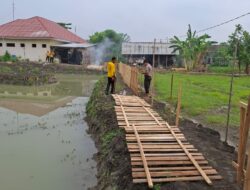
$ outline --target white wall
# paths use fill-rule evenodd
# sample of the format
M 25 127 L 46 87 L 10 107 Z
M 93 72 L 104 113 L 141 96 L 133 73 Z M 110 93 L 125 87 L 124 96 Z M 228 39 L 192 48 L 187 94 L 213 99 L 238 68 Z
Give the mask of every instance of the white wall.
M 31 61 L 37 61 L 42 60 L 40 61 L 45 61 L 46 57 L 46 52 L 50 50 L 50 46 L 56 45 L 58 44 L 62 44 L 62 42 L 60 42 L 52 40 L 31 40 L 7 39 L 1 39 L 0 37 L 0 43 L 2 43 L 2 47 L 0 47 L 0 55 L 4 55 L 7 50 L 11 55 L 14 55 L 18 57 L 21 57 L 21 59 L 28 59 Z M 15 43 L 15 47 L 7 47 L 7 43 Z M 47 45 L 46 48 L 42 48 L 42 44 L 46 44 Z M 32 44 L 36 44 L 36 48 L 34 48 L 33 49 Z M 21 43 L 25 44 L 25 47 L 21 47 Z

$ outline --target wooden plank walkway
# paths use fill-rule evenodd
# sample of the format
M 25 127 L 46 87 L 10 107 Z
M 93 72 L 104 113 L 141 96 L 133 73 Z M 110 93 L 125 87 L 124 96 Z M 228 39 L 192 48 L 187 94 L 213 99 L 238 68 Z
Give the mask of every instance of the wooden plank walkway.
M 148 183 L 149 188 L 152 188 L 155 181 L 156 183 L 163 182 L 186 181 L 192 181 L 205 180 L 207 184 L 211 185 L 213 180 L 221 179 L 216 170 L 209 166 L 208 163 L 204 157 L 194 146 L 189 143 L 181 132 L 179 128 L 175 126 L 171 126 L 158 115 L 158 113 L 151 109 L 150 105 L 142 99 L 136 96 L 130 96 L 112 95 L 116 103 L 115 109 L 119 127 L 125 128 L 126 134 L 126 138 L 128 149 L 130 153 L 132 170 L 133 182 L 136 183 Z

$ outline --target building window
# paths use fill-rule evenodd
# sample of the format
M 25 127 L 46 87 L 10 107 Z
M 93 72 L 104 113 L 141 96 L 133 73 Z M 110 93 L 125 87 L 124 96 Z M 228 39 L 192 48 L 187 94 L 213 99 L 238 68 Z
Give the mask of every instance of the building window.
M 22 43 L 21 42 L 20 47 L 25 47 L 25 45 L 26 44 Z
M 7 43 L 7 45 L 6 43 L 7 47 L 15 47 L 15 43 Z
M 32 44 L 32 48 L 36 48 L 38 46 L 36 44 Z
M 4 46 L 2 45 L 4 44 L 0 43 L 0 47 Z
M 42 44 L 42 48 L 46 48 L 48 46 L 46 44 Z

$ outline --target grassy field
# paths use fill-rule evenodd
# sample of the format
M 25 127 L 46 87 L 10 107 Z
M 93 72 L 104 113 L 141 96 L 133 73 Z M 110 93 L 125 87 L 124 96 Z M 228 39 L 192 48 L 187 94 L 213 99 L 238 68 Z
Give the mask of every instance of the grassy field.
M 173 99 L 171 100 L 169 99 L 170 95 L 170 89 L 171 73 L 163 74 L 156 73 L 155 78 L 156 99 L 163 101 L 167 101 L 175 105 L 177 98 L 178 84 L 181 83 L 182 85 L 182 114 L 189 117 L 196 119 L 201 122 L 205 124 L 210 124 L 218 126 L 225 126 L 226 124 L 227 107 L 228 103 L 229 95 L 230 82 L 231 78 L 226 76 L 208 75 L 203 74 L 201 75 L 184 74 L 174 73 Z M 238 105 L 239 101 L 244 101 L 246 102 L 250 93 L 250 77 L 235 77 L 234 81 L 232 102 L 232 106 L 230 122 L 230 126 L 239 126 L 239 109 Z
M 228 65 L 230 66 L 208 66 L 208 72 L 214 73 L 225 74 L 231 74 L 233 70 L 232 66 Z M 244 69 L 244 66 L 241 67 L 241 72 L 240 72 L 241 74 L 245 74 L 244 71 L 245 67 Z M 239 70 L 238 67 L 235 67 L 234 70 L 235 73 L 239 73 Z

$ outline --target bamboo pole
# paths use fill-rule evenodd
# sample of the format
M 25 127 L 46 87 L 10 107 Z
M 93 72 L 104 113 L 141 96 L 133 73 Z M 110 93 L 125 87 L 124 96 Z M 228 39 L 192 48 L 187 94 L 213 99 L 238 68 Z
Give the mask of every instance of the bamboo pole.
M 155 53 L 156 39 L 154 39 L 153 52 L 153 60 L 152 75 L 151 93 L 152 91 L 151 95 L 152 93 L 151 100 L 151 105 L 153 108 L 154 94 L 154 89 L 155 91 L 154 86 L 155 75 L 154 77 L 155 73 L 154 74 L 155 70 L 154 72 L 155 68 Z
M 172 74 L 171 78 L 171 82 L 170 95 L 170 99 L 172 99 L 173 91 L 173 80 L 174 74 Z
M 181 106 L 181 102 L 182 90 L 182 86 L 180 83 L 179 87 L 178 96 L 177 108 L 176 115 L 176 126 L 179 127 L 179 119 Z
M 190 153 L 186 147 L 185 147 L 181 141 L 177 136 L 173 130 L 171 128 L 167 122 L 166 123 L 166 124 L 171 133 L 175 138 L 178 143 L 181 147 L 185 153 L 191 161 L 195 167 L 199 172 L 204 179 L 207 183 L 207 184 L 212 185 L 212 181 L 210 179 L 201 167 Z
M 237 43 L 235 47 L 234 58 L 234 62 L 232 72 L 230 84 L 230 88 L 229 99 L 228 105 L 227 120 L 226 126 L 225 137 L 225 141 L 223 142 L 227 143 L 228 137 L 229 122 L 230 118 L 231 104 L 232 93 L 233 87 L 234 71 L 236 63 L 237 63 L 236 57 L 237 55 L 237 50 L 238 46 Z
M 144 151 L 141 143 L 139 135 L 134 124 L 132 124 L 133 129 L 134 131 L 134 135 L 135 133 L 136 138 L 139 148 L 141 156 L 143 163 L 144 168 L 146 175 L 148 183 L 149 188 L 153 188 L 153 184 L 150 172 L 149 171 L 149 170 L 146 158 L 145 157 Z

